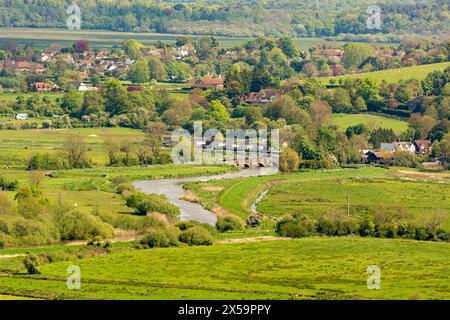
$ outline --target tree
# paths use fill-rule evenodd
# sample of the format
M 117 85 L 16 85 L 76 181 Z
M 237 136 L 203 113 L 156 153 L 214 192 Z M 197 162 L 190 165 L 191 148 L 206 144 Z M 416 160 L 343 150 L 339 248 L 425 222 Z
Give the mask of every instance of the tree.
M 129 39 L 123 43 L 122 47 L 128 56 L 133 59 L 137 59 L 141 54 L 141 50 L 143 47 L 142 43 L 141 43 L 137 40 L 133 39 Z
M 286 147 L 287 148 L 283 148 L 281 153 L 280 160 L 280 164 L 279 164 L 281 172 L 295 172 L 297 171 L 299 167 L 300 159 L 298 153 L 294 150 L 290 148 Z
M 81 113 L 82 108 L 83 104 L 83 96 L 84 95 L 79 92 L 75 91 L 70 91 L 63 96 L 61 107 L 63 111 L 71 115 L 72 116 L 79 116 Z
M 347 90 L 342 88 L 337 88 L 333 94 L 332 101 L 333 112 L 340 113 L 348 113 L 352 111 L 353 107 L 352 105 L 350 96 Z
M 149 65 L 146 59 L 141 59 L 137 61 L 132 66 L 129 73 L 129 78 L 132 82 L 133 83 L 145 83 L 149 81 L 150 79 L 150 74 Z
M 66 140 L 63 146 L 63 151 L 65 152 L 70 168 L 81 168 L 90 167 L 91 165 L 87 155 L 88 147 L 87 145 L 79 135 L 70 135 Z
M 229 121 L 230 117 L 230 116 L 224 105 L 218 100 L 213 100 L 210 108 L 211 110 L 211 117 L 215 120 L 224 122 Z
M 331 106 L 326 102 L 322 101 L 318 100 L 320 101 L 315 101 L 311 104 L 309 109 L 309 113 L 314 125 L 317 127 L 315 128 L 320 128 L 326 125 L 327 125 L 331 118 L 332 110 Z
M 83 40 L 79 40 L 75 42 L 74 46 L 74 50 L 76 53 L 80 53 L 89 52 L 90 50 L 90 46 L 88 42 L 89 41 Z
M 369 144 L 370 142 L 374 148 L 380 148 L 381 143 L 391 143 L 395 140 L 396 136 L 393 130 L 389 129 L 380 128 L 373 131 L 369 140 Z
M 161 80 L 165 80 L 168 78 L 166 70 L 164 65 L 159 58 L 155 57 L 150 57 L 148 60 L 150 76 L 150 79 Z
M 413 113 L 410 117 L 409 122 L 410 126 L 415 129 L 420 133 L 420 137 L 423 139 L 427 137 L 431 130 L 436 124 L 437 120 L 432 117 L 428 116 L 427 115 L 423 116 L 417 113 Z
M 288 58 L 294 58 L 298 56 L 299 54 L 294 42 L 292 38 L 285 36 L 284 36 L 279 39 L 278 39 L 277 43 L 279 47 Z
M 345 68 L 349 69 L 358 67 L 368 58 L 374 55 L 374 49 L 370 45 L 361 43 L 350 43 L 346 45 L 342 59 L 342 62 Z

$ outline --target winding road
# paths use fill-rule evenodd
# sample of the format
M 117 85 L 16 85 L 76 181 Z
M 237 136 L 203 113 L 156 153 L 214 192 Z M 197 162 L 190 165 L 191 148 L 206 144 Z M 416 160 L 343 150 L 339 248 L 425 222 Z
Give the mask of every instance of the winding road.
M 202 181 L 206 181 L 222 179 L 226 179 L 246 177 L 272 175 L 278 172 L 276 168 L 259 168 L 255 169 L 244 169 L 238 172 L 234 172 L 217 175 L 209 176 L 186 178 L 167 179 L 151 180 L 137 181 L 133 183 L 136 189 L 147 194 L 155 194 L 166 195 L 170 201 L 180 209 L 180 220 L 183 221 L 191 220 L 210 224 L 215 225 L 217 218 L 215 214 L 203 208 L 200 204 L 194 203 L 181 199 L 184 194 L 183 184 Z

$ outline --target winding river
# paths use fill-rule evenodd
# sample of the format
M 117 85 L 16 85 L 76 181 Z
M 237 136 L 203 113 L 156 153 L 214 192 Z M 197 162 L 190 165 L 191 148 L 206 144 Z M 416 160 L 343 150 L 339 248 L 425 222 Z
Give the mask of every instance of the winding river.
M 135 188 L 146 194 L 154 193 L 155 194 L 166 195 L 170 201 L 180 209 L 180 220 L 183 221 L 191 220 L 210 224 L 215 225 L 217 218 L 215 214 L 203 208 L 201 205 L 181 199 L 184 194 L 183 184 L 195 182 L 204 181 L 245 177 L 272 175 L 277 173 L 277 169 L 271 168 L 258 168 L 256 169 L 244 169 L 238 172 L 232 172 L 218 175 L 186 178 L 165 179 L 151 180 L 137 181 L 132 184 L 136 187 Z

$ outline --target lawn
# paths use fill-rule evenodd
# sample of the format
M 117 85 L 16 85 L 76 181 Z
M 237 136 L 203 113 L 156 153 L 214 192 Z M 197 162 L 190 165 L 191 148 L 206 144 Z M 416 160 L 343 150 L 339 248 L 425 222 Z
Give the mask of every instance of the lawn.
M 43 97 L 47 97 L 52 101 L 56 101 L 56 99 L 61 98 L 62 98 L 64 94 L 62 93 L 3 93 L 1 94 L 0 95 L 0 102 L 15 102 L 18 96 L 20 96 L 26 99 L 36 95 Z
M 450 270 L 450 244 L 413 241 L 359 238 L 305 238 L 297 240 L 284 240 L 250 243 L 214 245 L 210 247 L 189 247 L 126 251 L 116 252 L 106 256 L 44 265 L 41 268 L 42 275 L 27 277 L 23 275 L 0 277 L 0 293 L 39 298 L 62 299 L 206 299 L 450 299 L 450 283 L 448 277 Z M 81 290 L 66 289 L 67 268 L 72 264 L 81 268 Z M 381 270 L 381 290 L 368 290 L 366 285 L 369 275 L 365 272 L 370 265 L 377 265 Z
M 408 123 L 405 121 L 393 118 L 383 116 L 379 115 L 365 114 L 333 114 L 332 119 L 332 124 L 337 126 L 345 131 L 349 127 L 362 123 L 371 129 L 382 128 L 389 129 L 393 129 L 396 134 L 399 134 L 405 131 L 408 127 Z
M 434 71 L 442 71 L 450 66 L 450 62 L 442 62 L 444 63 L 439 63 L 423 65 L 393 69 L 386 70 L 367 73 L 363 73 L 350 75 L 345 75 L 336 77 L 332 77 L 320 78 L 323 84 L 328 85 L 331 79 L 333 79 L 337 82 L 341 79 L 343 80 L 347 78 L 370 78 L 374 80 L 379 83 L 383 80 L 385 80 L 389 83 L 396 83 L 403 79 L 403 80 L 412 79 L 422 80 L 430 73 Z

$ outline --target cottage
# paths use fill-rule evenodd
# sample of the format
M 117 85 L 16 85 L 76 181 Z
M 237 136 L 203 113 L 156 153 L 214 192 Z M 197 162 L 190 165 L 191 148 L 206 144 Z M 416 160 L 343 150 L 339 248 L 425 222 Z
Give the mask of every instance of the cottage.
M 222 78 L 220 78 L 204 77 L 204 78 L 196 80 L 193 85 L 193 88 L 208 89 L 222 90 L 224 87 L 224 82 Z
M 35 82 L 33 85 L 35 92 L 44 93 L 44 92 L 48 92 L 52 90 L 54 85 L 52 83 L 46 82 Z
M 430 140 L 415 140 L 414 143 L 413 143 L 416 149 L 416 153 L 421 154 L 428 154 L 431 150 L 431 146 L 432 144 Z
M 416 152 L 416 148 L 413 143 L 409 142 L 395 141 L 397 142 L 389 143 L 381 143 L 380 150 L 383 151 L 390 151 L 388 152 L 401 151 L 408 152 L 413 154 Z
M 269 88 L 267 89 L 262 89 L 258 92 L 251 92 L 248 96 L 244 96 L 244 100 L 246 103 L 253 104 L 266 104 L 272 102 L 275 98 L 280 97 L 282 96 L 282 92 L 276 89 L 273 89 Z

